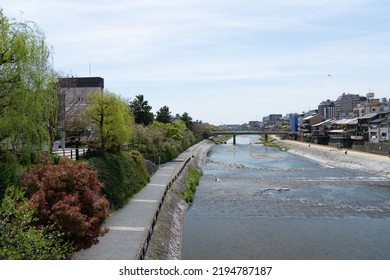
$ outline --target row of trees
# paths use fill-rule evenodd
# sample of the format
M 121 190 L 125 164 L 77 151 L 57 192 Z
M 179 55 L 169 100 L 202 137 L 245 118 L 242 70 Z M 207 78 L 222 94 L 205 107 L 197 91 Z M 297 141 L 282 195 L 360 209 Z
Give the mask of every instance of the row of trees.
M 99 160 L 91 160 L 87 163 L 42 156 L 42 151 L 50 151 L 59 127 L 59 96 L 61 85 L 59 76 L 52 67 L 51 48 L 46 44 L 44 33 L 32 22 L 17 22 L 7 19 L 0 7 L 0 198 L 2 202 L 0 210 L 0 259 L 60 259 L 68 257 L 73 251 L 91 246 L 96 241 L 100 231 L 100 227 L 107 216 L 110 207 L 109 202 L 118 207 L 148 179 L 145 164 L 144 157 L 155 162 L 168 161 L 184 149 L 207 135 L 212 126 L 198 122 L 193 122 L 188 113 L 184 113 L 180 120 L 172 121 L 168 106 L 162 107 L 155 116 L 151 112 L 152 108 L 141 94 L 130 102 L 107 90 L 102 93 L 90 94 L 89 104 L 82 113 L 78 114 L 77 126 L 90 127 L 97 132 L 93 144 L 101 151 Z M 125 179 L 126 183 L 109 183 L 113 176 L 124 177 L 120 174 L 132 175 Z M 124 144 L 136 151 L 124 154 Z
M 143 95 L 136 95 L 134 99 L 129 104 L 131 110 L 134 115 L 135 121 L 137 124 L 150 125 L 154 120 L 158 122 L 165 123 L 170 123 L 172 119 L 170 110 L 168 106 L 164 106 L 159 109 L 156 114 L 156 116 L 154 119 L 154 114 L 151 112 L 152 108 L 149 104 L 147 100 L 145 100 Z M 180 118 L 185 123 L 187 128 L 190 129 L 192 124 L 192 119 L 186 111 Z
M 181 147 L 186 148 L 195 141 L 199 140 L 205 136 L 204 131 L 191 132 L 193 125 L 192 119 L 186 111 L 179 119 L 173 120 L 168 106 L 164 106 L 157 111 L 156 116 L 151 112 L 152 108 L 142 95 L 137 95 L 133 100 L 129 102 L 114 93 L 105 90 L 103 94 L 94 93 L 89 96 L 89 104 L 85 111 L 80 117 L 85 119 L 83 122 L 85 127 L 90 126 L 92 121 L 92 126 L 97 133 L 96 142 L 99 148 L 104 154 L 107 150 L 114 151 L 120 151 L 125 144 L 131 144 L 133 149 L 138 149 L 142 152 L 141 144 L 150 141 L 146 138 L 157 138 L 154 141 L 156 145 L 161 147 L 160 142 L 171 139 L 182 142 Z M 197 122 L 199 128 L 199 123 L 205 128 L 207 125 Z
M 180 152 L 197 142 L 208 137 L 217 129 L 215 126 L 199 121 L 193 121 L 189 114 L 185 112 L 178 118 L 173 118 L 168 106 L 164 106 L 158 110 L 155 116 L 151 113 L 152 108 L 142 95 L 137 95 L 129 104 L 131 110 L 134 116 L 135 123 L 135 129 L 132 138 L 132 146 L 143 154 L 145 158 L 157 162 L 165 162 L 171 160 Z

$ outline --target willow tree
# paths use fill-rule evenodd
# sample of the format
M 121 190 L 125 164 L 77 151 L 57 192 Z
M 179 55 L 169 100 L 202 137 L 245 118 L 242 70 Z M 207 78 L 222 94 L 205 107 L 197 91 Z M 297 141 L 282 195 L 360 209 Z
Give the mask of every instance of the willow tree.
M 16 154 L 24 154 L 25 160 L 30 161 L 31 151 L 41 150 L 44 144 L 50 144 L 49 131 L 55 123 L 49 121 L 57 114 L 56 110 L 55 77 L 51 63 L 51 51 L 45 41 L 45 34 L 33 22 L 15 22 L 4 16 L 0 9 L 0 145 L 3 145 L 3 149 L 10 149 Z
M 126 102 L 114 93 L 105 90 L 103 93 L 94 93 L 89 95 L 90 102 L 86 111 L 86 117 L 91 120 L 93 124 L 96 128 L 98 133 L 98 142 L 102 151 L 104 152 L 108 149 L 120 150 L 123 144 L 129 141 L 134 120 Z

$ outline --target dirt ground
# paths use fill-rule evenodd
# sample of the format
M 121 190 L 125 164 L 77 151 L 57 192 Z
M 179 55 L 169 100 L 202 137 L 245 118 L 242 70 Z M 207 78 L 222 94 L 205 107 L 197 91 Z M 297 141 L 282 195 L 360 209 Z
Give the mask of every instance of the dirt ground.
M 331 166 L 356 169 L 374 173 L 383 176 L 390 177 L 390 157 L 379 155 L 344 149 L 339 150 L 329 146 L 319 145 L 287 140 L 278 140 L 278 143 L 288 148 L 288 152 L 303 156 Z

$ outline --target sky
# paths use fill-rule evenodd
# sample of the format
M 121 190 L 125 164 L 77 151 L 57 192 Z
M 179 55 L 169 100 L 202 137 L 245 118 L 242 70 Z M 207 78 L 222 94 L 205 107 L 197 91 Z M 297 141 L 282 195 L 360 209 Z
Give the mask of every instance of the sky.
M 335 99 L 344 92 L 363 95 L 373 91 L 377 98 L 390 97 L 390 1 L 382 0 L 166 0 L 82 0 L 2 0 L 0 4 L 4 15 L 17 21 L 34 21 L 46 35 L 46 42 L 52 47 L 54 68 L 64 76 L 86 77 L 97 76 L 104 78 L 106 89 L 130 100 L 141 93 L 156 113 L 162 106 L 168 106 L 173 115 L 187 112 L 193 119 L 217 125 L 224 124 L 238 124 L 259 120 L 270 114 L 299 113 L 317 108 L 322 100 Z

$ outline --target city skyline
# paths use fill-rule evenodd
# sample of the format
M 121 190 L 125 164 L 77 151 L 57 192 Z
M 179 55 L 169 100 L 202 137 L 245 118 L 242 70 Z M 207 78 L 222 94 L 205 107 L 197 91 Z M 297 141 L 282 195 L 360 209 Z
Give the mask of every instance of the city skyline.
M 58 0 L 48 1 L 4 0 L 1 5 L 4 15 L 17 21 L 34 21 L 46 35 L 47 43 L 53 47 L 53 67 L 62 74 L 78 77 L 98 76 L 104 78 L 106 88 L 125 98 L 131 99 L 142 93 L 155 112 L 164 105 L 168 105 L 173 115 L 188 112 L 194 120 L 200 120 L 217 125 L 261 120 L 265 116 L 275 113 L 286 114 L 316 109 L 320 102 L 329 99 L 336 99 L 342 92 L 363 95 L 369 92 L 375 92 L 377 98 L 390 97 L 390 85 L 388 81 L 390 66 L 390 48 L 389 19 L 390 3 L 383 1 L 355 0 L 340 1 L 332 0 L 317 1 L 295 0 L 259 1 L 205 1 L 201 0 L 183 1 L 176 0 L 110 1 L 103 0 L 91 1 Z

